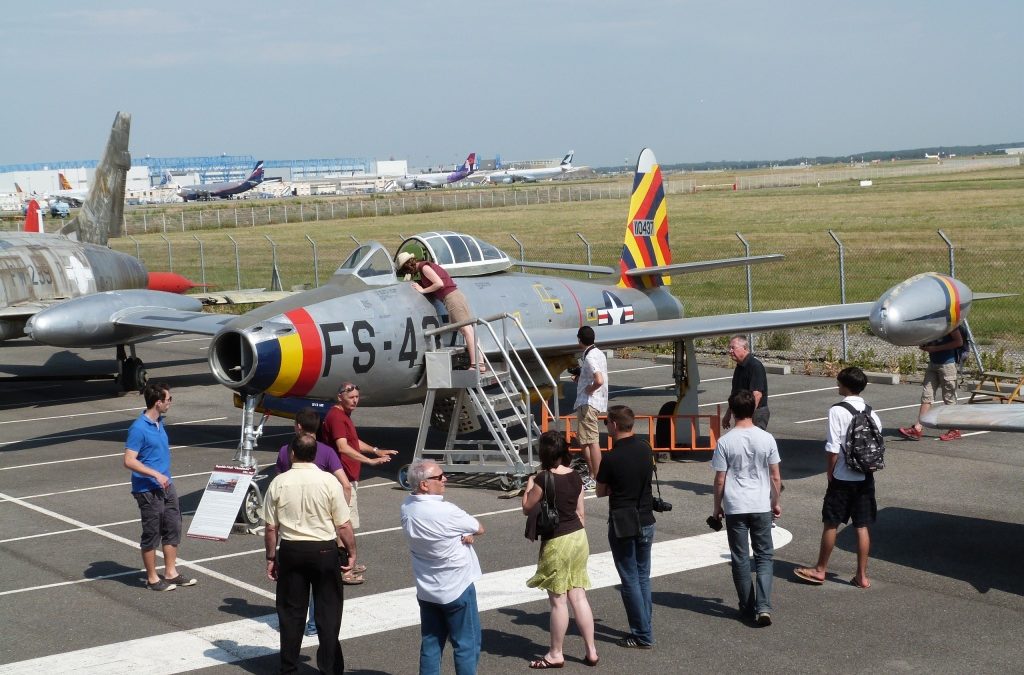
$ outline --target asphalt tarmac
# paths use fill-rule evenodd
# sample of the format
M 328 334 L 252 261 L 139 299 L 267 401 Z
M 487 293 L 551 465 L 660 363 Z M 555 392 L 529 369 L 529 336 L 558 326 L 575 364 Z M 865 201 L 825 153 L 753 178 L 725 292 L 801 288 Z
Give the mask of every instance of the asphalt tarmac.
M 659 467 L 663 495 L 675 510 L 658 516 L 653 594 L 656 649 L 640 652 L 615 646 L 628 630 L 608 555 L 605 500 L 586 501 L 593 588 L 588 594 L 597 623 L 599 669 L 609 672 L 1020 672 L 1024 645 L 1019 639 L 1024 611 L 1024 577 L 1017 571 L 1024 552 L 1023 456 L 1018 435 L 974 432 L 955 442 L 901 440 L 894 429 L 913 420 L 920 387 L 869 385 L 865 394 L 886 425 L 888 466 L 877 478 L 879 519 L 872 531 L 871 588 L 863 591 L 847 583 L 855 570 L 854 532 L 841 528 L 827 583 L 808 586 L 794 579 L 793 568 L 815 562 L 820 534 L 820 507 L 825 485 L 824 416 L 838 398 L 831 378 L 769 375 L 771 423 L 783 460 L 783 514 L 777 527 L 772 626 L 760 628 L 739 621 L 723 536 L 710 533 L 704 521 L 712 509 L 710 453 L 677 454 Z M 178 565 L 199 584 L 160 594 L 146 590 L 140 570 L 138 513 L 121 460 L 126 429 L 143 407 L 139 394 L 118 395 L 113 382 L 0 383 L 0 672 L 143 672 L 274 673 L 278 667 L 272 581 L 265 579 L 262 537 L 235 533 L 226 542 L 184 539 Z M 407 494 L 394 483 L 396 470 L 410 460 L 420 406 L 357 410 L 354 417 L 363 439 L 401 452 L 393 463 L 365 474 L 360 493 L 359 559 L 368 566 L 365 585 L 347 587 L 343 646 L 348 670 L 355 673 L 416 673 L 419 636 L 408 553 L 399 528 L 399 505 Z M 480 582 L 483 647 L 479 673 L 521 672 L 547 649 L 548 601 L 523 585 L 536 562 L 537 545 L 525 540 L 517 499 L 504 499 L 494 481 L 453 479 L 446 497 L 480 519 L 488 531 L 475 545 L 486 577 Z M 169 417 L 174 475 L 188 526 L 213 465 L 230 462 L 238 437 L 240 412 L 207 372 L 205 338 L 168 336 L 139 347 L 152 378 L 169 382 L 175 399 Z M 627 403 L 641 414 L 654 414 L 670 395 L 671 365 L 645 360 L 610 360 L 613 402 Z M 69 353 L 14 340 L 1 347 L 0 370 L 25 374 L 110 371 L 108 350 Z M 728 395 L 730 370 L 702 366 L 701 412 L 712 412 Z M 256 453 L 261 464 L 273 463 L 275 450 L 290 437 L 290 422 L 271 421 Z M 582 641 L 571 626 L 566 643 L 567 669 L 584 670 Z M 315 639 L 307 639 L 305 672 L 315 672 Z M 450 649 L 445 654 L 445 672 L 452 672 Z

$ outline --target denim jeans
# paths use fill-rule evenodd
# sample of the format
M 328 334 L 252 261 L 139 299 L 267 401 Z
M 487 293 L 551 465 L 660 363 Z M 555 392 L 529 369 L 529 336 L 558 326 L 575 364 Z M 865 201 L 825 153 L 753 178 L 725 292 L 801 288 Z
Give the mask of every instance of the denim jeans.
M 419 599 L 421 622 L 421 645 L 419 667 L 419 675 L 439 675 L 441 671 L 441 660 L 445 643 L 449 638 L 453 644 L 455 671 L 457 675 L 472 675 L 476 673 L 481 647 L 481 630 L 477 605 L 475 586 L 471 583 L 460 597 L 449 603 L 443 605 Z
M 773 565 L 774 547 L 771 532 L 772 512 L 754 513 L 726 515 L 726 526 L 731 556 L 732 574 L 738 597 L 741 614 L 748 615 L 764 612 L 771 612 L 771 597 L 773 578 Z M 751 578 L 750 549 L 747 539 L 753 548 L 756 574 L 756 590 Z
M 652 606 L 650 582 L 651 556 L 655 528 L 654 524 L 641 527 L 641 536 L 618 539 L 609 523 L 608 538 L 615 565 L 621 582 L 620 591 L 632 637 L 642 644 L 654 644 L 652 625 Z

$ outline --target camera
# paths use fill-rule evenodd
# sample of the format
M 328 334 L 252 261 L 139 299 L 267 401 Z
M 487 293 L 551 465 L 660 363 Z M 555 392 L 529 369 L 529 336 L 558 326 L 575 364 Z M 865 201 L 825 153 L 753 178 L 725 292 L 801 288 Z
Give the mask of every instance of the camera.
M 722 520 L 713 516 L 709 516 L 706 520 L 707 525 L 716 532 L 721 531 L 723 525 Z
M 574 377 L 579 377 L 581 373 L 581 367 L 571 367 L 567 368 L 567 372 Z
M 653 511 L 658 512 L 667 512 L 671 511 L 673 507 L 671 503 L 659 497 L 654 497 L 652 501 L 652 507 Z

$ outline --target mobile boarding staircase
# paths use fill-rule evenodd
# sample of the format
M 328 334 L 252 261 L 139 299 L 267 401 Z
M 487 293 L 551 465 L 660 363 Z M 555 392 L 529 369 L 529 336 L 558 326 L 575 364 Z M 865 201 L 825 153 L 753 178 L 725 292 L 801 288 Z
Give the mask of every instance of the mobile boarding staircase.
M 501 489 L 518 489 L 526 476 L 534 472 L 538 464 L 535 449 L 541 430 L 530 403 L 536 402 L 556 420 L 559 415 L 555 381 L 518 318 L 505 313 L 486 318 L 477 318 L 425 331 L 427 339 L 454 336 L 464 325 L 475 324 L 478 345 L 483 330 L 492 340 L 491 358 L 478 346 L 476 359 L 487 366 L 487 372 L 453 367 L 465 350 L 463 346 L 439 347 L 425 353 L 426 394 L 413 459 L 435 459 L 444 472 L 450 474 L 476 474 L 497 476 Z M 398 480 L 403 487 L 410 489 L 407 478 L 408 465 L 399 469 Z M 429 434 L 430 426 L 440 433 Z M 442 433 L 444 437 L 443 444 L 437 441 Z

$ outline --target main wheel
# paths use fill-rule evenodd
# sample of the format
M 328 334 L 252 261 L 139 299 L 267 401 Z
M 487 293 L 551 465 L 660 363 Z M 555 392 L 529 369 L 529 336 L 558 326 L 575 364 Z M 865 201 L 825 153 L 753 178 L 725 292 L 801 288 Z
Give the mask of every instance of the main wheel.
M 405 464 L 398 469 L 397 476 L 397 481 L 402 488 L 406 490 L 411 490 L 412 488 L 408 480 L 408 473 L 410 466 L 409 464 Z
M 507 474 L 503 474 L 499 476 L 499 486 L 502 490 L 507 491 L 518 490 L 522 488 L 524 484 L 523 477 Z
M 254 483 L 250 483 L 246 494 L 240 508 L 237 521 L 245 524 L 250 527 L 255 527 L 263 524 L 261 513 L 263 500 L 259 489 Z

